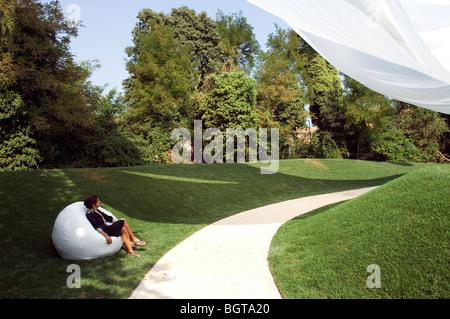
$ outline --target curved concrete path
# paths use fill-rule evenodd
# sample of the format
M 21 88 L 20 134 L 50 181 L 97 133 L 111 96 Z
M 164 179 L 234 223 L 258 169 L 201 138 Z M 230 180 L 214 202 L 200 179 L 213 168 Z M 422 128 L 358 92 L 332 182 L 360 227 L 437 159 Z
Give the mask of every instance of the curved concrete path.
M 204 228 L 182 242 L 163 256 L 149 272 L 138 287 L 129 298 L 136 299 L 277 299 L 281 297 L 270 272 L 267 257 L 272 239 L 280 226 L 291 219 L 323 206 L 351 199 L 361 195 L 375 188 L 373 187 L 295 199 L 251 210 L 223 219 Z

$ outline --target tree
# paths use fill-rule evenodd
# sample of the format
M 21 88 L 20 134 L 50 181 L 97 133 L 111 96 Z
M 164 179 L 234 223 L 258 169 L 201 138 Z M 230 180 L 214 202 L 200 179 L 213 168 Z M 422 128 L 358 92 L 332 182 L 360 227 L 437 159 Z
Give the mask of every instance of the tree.
M 193 63 L 199 71 L 200 80 L 200 84 L 211 74 L 217 73 L 221 68 L 223 64 L 222 59 L 222 48 L 220 44 L 220 39 L 217 27 L 217 23 L 209 17 L 204 11 L 198 14 L 193 10 L 186 7 L 182 7 L 177 9 L 173 9 L 171 15 L 171 20 L 177 31 L 177 35 L 181 40 L 183 45 L 187 46 Z
M 245 144 L 248 128 L 257 135 L 258 123 L 258 118 L 256 110 L 256 85 L 255 81 L 249 78 L 242 72 L 225 72 L 219 75 L 212 75 L 206 79 L 200 102 L 200 108 L 197 113 L 202 120 L 206 129 L 213 129 L 218 130 L 212 143 L 216 153 L 215 157 L 218 157 L 217 153 L 220 146 L 225 147 L 224 140 L 228 137 L 227 131 L 231 129 L 237 138 L 231 142 L 225 141 L 229 145 L 234 145 L 233 152 L 225 150 L 222 154 L 225 154 L 226 160 L 239 158 L 238 151 L 242 151 L 243 157 L 249 149 L 237 147 L 239 143 Z M 217 144 L 217 139 L 222 142 Z M 221 161 L 221 159 L 216 160 Z
M 298 143 L 297 138 L 297 129 L 305 127 L 307 112 L 305 109 L 306 100 L 304 91 L 301 85 L 301 81 L 295 61 L 292 57 L 292 45 L 290 45 L 290 31 L 284 30 L 277 27 L 275 34 L 270 34 L 267 45 L 269 50 L 261 55 L 261 62 L 257 73 L 258 85 L 258 100 L 259 106 L 258 111 L 262 127 L 263 126 L 280 128 L 280 141 L 281 145 L 280 150 L 283 157 L 289 156 L 289 154 Z
M 242 16 L 242 12 L 225 15 L 220 9 L 216 15 L 216 20 L 218 27 L 218 31 L 220 36 L 220 40 L 224 50 L 224 61 L 227 65 L 227 71 L 231 71 L 232 68 L 237 68 L 250 73 L 252 68 L 256 65 L 256 58 L 261 50 L 258 42 L 253 32 L 253 27 L 248 23 L 246 18 Z
M 404 132 L 396 126 L 397 116 L 394 115 L 387 118 L 371 136 L 370 142 L 372 158 L 370 159 L 397 162 L 415 162 L 420 156 L 420 150 L 415 146 L 411 140 L 404 135 Z
M 258 127 L 258 117 L 256 111 L 256 83 L 241 72 L 234 72 L 230 73 L 226 72 L 220 75 L 212 75 L 206 81 L 204 97 L 202 103 L 202 117 L 203 122 L 207 128 L 217 128 L 225 133 L 227 128 L 241 128 L 245 129 Z
M 0 45 L 2 84 L 0 88 L 1 110 L 1 137 L 3 146 L 2 159 L 3 167 L 9 169 L 36 167 L 42 158 L 45 162 L 48 158 L 48 139 L 62 131 L 67 131 L 86 120 L 82 117 L 86 110 L 72 98 L 77 94 L 77 88 L 73 88 L 69 81 L 83 72 L 82 68 L 76 67 L 69 52 L 69 37 L 76 35 L 76 30 L 66 24 L 58 2 L 54 1 L 46 4 L 41 4 L 34 0 L 11 1 L 1 1 L 1 38 Z
M 139 34 L 146 33 L 152 33 L 152 28 L 157 25 L 173 26 L 173 35 L 187 50 L 192 65 L 192 69 L 196 70 L 197 76 L 193 85 L 194 89 L 198 89 L 202 84 L 206 77 L 219 71 L 223 67 L 222 55 L 223 49 L 220 43 L 220 39 L 216 22 L 207 16 L 205 12 L 197 14 L 195 11 L 184 6 L 180 8 L 174 8 L 169 16 L 163 13 L 156 13 L 149 9 L 142 10 L 138 15 L 139 22 L 133 32 L 134 39 L 139 38 Z M 138 51 L 141 49 L 135 44 L 134 48 L 126 50 L 129 52 L 132 50 Z
M 150 33 L 137 34 L 134 40 L 136 48 L 128 48 L 127 52 L 131 58 L 127 65 L 127 69 L 131 76 L 125 83 L 125 96 L 130 108 L 131 115 L 135 114 L 134 118 L 143 123 L 151 120 L 162 121 L 176 121 L 180 116 L 189 99 L 191 91 L 190 80 L 192 76 L 189 52 L 186 47 L 182 45 L 180 40 L 175 37 L 175 30 L 172 26 L 154 24 Z
M 175 26 L 160 23 L 156 17 L 152 20 L 146 20 L 145 29 L 141 30 L 141 26 L 137 26 L 134 33 L 134 47 L 127 48 L 127 52 L 130 58 L 126 66 L 131 76 L 125 81 L 125 100 L 128 106 L 128 111 L 124 120 L 129 126 L 135 142 L 140 145 L 146 162 L 163 162 L 168 160 L 164 153 L 170 149 L 171 140 L 170 131 L 188 121 L 192 106 L 191 97 L 193 81 L 193 71 L 188 47 L 182 44 L 180 38 L 176 36 Z M 149 11 L 140 12 L 148 17 Z
M 100 65 L 87 61 L 76 64 L 70 51 L 70 38 L 77 35 L 77 29 L 66 21 L 58 0 L 43 4 L 35 0 L 11 0 L 1 2 L 0 55 L 1 60 L 0 67 L 0 169 L 10 170 L 43 167 L 81 167 L 128 165 L 136 163 L 133 147 L 129 140 L 120 135 L 118 128 L 108 112 L 119 112 L 118 105 L 109 105 L 102 96 L 104 88 L 94 85 L 88 80 L 92 73 Z
M 293 57 L 297 62 L 303 82 L 307 89 L 307 95 L 309 103 L 309 108 L 313 124 L 319 128 L 319 139 L 321 142 L 326 135 L 327 140 L 332 139 L 335 143 L 328 142 L 322 146 L 338 147 L 334 150 L 329 150 L 324 153 L 329 154 L 347 154 L 345 143 L 345 136 L 343 135 L 345 122 L 345 112 L 343 108 L 343 93 L 338 71 L 319 54 L 305 41 L 299 36 L 292 31 L 291 40 L 296 53 Z
M 126 108 L 123 95 L 114 88 L 103 96 L 103 87 L 99 90 L 96 101 L 92 101 L 96 106 L 94 114 L 95 118 L 95 125 L 88 128 L 85 135 L 82 140 L 84 142 L 79 147 L 83 154 L 76 166 L 83 167 L 106 167 L 129 166 L 143 164 L 140 151 L 132 141 L 132 139 L 121 126 L 123 124 L 122 119 L 123 114 Z
M 8 0 L 1 0 L 0 3 L 0 45 L 2 45 L 5 41 L 10 39 L 11 32 L 14 27 L 14 21 L 12 16 L 12 12 L 14 9 L 14 1 Z
M 450 163 L 450 129 L 445 133 L 442 148 L 442 153 L 440 156 L 440 161 L 448 163 L 449 161 Z M 441 116 L 445 121 L 448 127 L 450 128 L 450 115 L 448 114 L 441 114 Z
M 399 113 L 398 115 L 397 126 L 419 151 L 419 155 L 413 160 L 423 162 L 438 161 L 445 160 L 442 153 L 444 151 L 444 142 L 445 134 L 449 132 L 449 128 L 444 118 L 440 116 L 437 112 L 418 107 L 402 102 L 397 102 Z
M 14 19 L 15 1 L 0 1 L 0 105 L 0 170 L 17 170 L 31 168 L 36 168 L 40 159 L 39 152 L 36 148 L 36 141 L 32 136 L 32 131 L 29 123 L 23 123 L 24 104 L 21 95 L 15 89 L 17 75 L 14 65 L 12 52 L 8 49 L 11 44 L 11 35 L 14 30 Z
M 369 89 L 360 83 L 345 75 L 342 75 L 343 79 L 343 84 L 345 89 L 344 98 L 345 120 L 344 131 L 346 135 L 346 146 L 350 153 L 350 157 L 360 159 L 360 158 L 369 159 L 372 157 L 372 135 L 377 134 L 377 130 L 384 129 L 388 129 L 389 125 L 384 122 L 389 121 L 395 112 L 391 105 L 393 103 L 386 97 Z

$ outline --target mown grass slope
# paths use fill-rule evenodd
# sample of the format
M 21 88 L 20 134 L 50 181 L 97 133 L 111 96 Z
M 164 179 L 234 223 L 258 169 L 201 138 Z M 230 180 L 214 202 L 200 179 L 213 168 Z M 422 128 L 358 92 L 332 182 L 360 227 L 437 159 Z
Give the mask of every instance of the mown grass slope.
M 450 292 L 450 214 L 450 166 L 440 166 L 421 169 L 388 183 L 369 193 L 347 202 L 323 208 L 292 220 L 281 227 L 273 240 L 270 255 L 270 266 L 276 282 L 284 298 L 450 298 Z M 367 280 L 369 276 L 374 275 L 374 269 L 367 270 L 368 265 L 378 265 L 381 288 L 369 288 Z M 369 285 L 376 282 L 371 276 Z
M 165 253 L 194 232 L 211 223 L 242 211 L 294 198 L 382 184 L 409 172 L 428 165 L 383 163 L 345 160 L 281 160 L 278 173 L 273 175 L 260 175 L 260 164 L 166 165 L 115 168 L 44 170 L 0 173 L 0 243 L 2 250 L 0 257 L 0 298 L 127 298 L 151 268 Z M 74 262 L 60 259 L 54 248 L 51 237 L 53 224 L 60 211 L 72 202 L 81 201 L 88 195 L 98 195 L 106 209 L 111 211 L 119 218 L 126 218 L 139 237 L 149 243 L 146 247 L 138 249 L 141 258 L 129 257 L 124 250 L 110 257 L 92 261 Z M 69 289 L 66 284 L 67 276 L 67 265 L 77 263 L 81 269 L 81 289 Z

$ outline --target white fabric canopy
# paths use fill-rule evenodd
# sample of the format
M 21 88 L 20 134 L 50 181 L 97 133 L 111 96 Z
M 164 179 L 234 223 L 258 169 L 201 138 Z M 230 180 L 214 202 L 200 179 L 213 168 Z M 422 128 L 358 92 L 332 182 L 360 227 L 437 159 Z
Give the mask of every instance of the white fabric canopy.
M 281 18 L 320 54 L 339 70 L 372 89 L 391 98 L 450 115 L 450 0 L 248 0 L 248 1 Z

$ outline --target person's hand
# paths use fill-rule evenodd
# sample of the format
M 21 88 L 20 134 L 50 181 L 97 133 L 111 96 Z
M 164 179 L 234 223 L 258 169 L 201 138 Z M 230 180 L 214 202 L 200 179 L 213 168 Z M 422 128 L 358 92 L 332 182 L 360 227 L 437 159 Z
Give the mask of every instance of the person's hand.
M 106 240 L 108 245 L 112 244 L 112 240 L 111 237 L 107 236 L 109 237 L 106 237 Z

